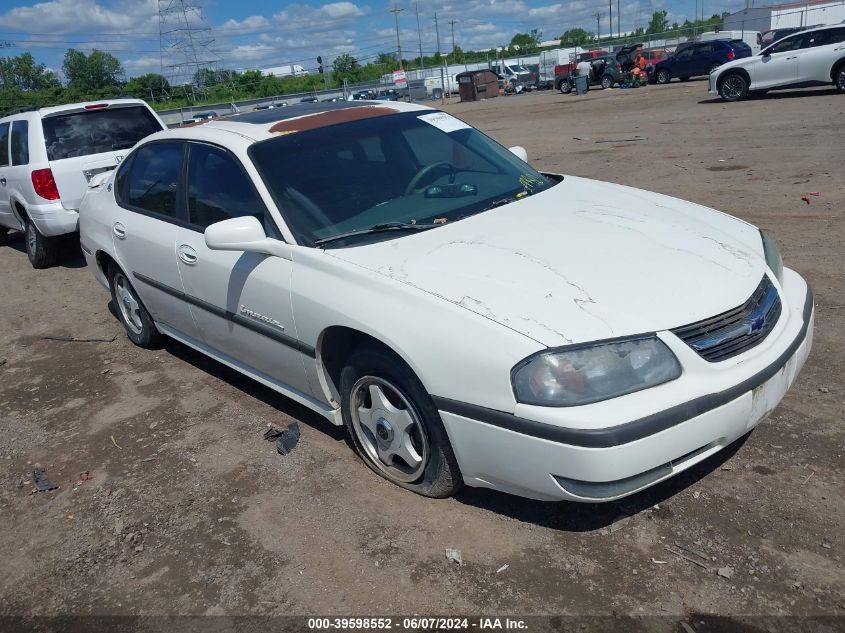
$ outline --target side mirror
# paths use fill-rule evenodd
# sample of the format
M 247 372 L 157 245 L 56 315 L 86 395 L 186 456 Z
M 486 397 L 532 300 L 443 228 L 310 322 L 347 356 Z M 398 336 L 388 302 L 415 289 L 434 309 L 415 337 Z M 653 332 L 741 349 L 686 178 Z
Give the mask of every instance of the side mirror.
M 771 56 L 771 52 L 767 50 L 767 51 L 762 52 L 761 55 L 763 58 L 767 58 Z
M 514 146 L 509 148 L 509 151 L 519 158 L 524 162 L 528 163 L 528 156 L 527 152 L 525 148 L 521 146 Z
M 267 237 L 259 220 L 253 216 L 243 216 L 225 220 L 212 224 L 205 229 L 204 236 L 207 247 L 213 250 L 236 251 L 251 252 L 275 256 L 288 260 L 292 259 L 291 246 L 285 242 Z

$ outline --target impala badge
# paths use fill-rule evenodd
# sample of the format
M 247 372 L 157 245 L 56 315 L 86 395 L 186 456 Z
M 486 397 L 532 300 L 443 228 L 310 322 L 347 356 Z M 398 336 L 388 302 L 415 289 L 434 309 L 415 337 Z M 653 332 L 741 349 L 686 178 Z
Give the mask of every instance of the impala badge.
M 283 331 L 285 328 L 280 322 L 270 317 L 260 314 L 249 309 L 246 306 L 240 305 L 240 313 L 245 316 L 257 321 L 273 326 Z

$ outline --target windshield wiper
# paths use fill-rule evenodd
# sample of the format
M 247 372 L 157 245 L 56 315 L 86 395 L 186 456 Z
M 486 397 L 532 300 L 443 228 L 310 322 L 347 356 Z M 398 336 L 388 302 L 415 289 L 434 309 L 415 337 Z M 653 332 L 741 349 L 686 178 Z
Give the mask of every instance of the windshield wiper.
M 315 241 L 313 246 L 321 246 L 328 243 L 354 237 L 365 235 L 396 231 L 422 231 L 442 226 L 442 224 L 425 224 L 415 223 L 390 222 L 377 224 L 365 229 L 359 229 L 342 233 Z

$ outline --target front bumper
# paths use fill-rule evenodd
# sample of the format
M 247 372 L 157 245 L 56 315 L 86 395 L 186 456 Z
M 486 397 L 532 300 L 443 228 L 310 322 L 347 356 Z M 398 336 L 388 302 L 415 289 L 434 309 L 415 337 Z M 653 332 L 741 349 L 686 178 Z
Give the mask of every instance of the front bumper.
M 434 397 L 466 483 L 471 486 L 485 487 L 540 500 L 609 501 L 630 495 L 674 475 L 709 457 L 750 431 L 775 408 L 795 380 L 810 351 L 813 337 L 814 310 L 811 290 L 797 274 L 787 269 L 781 293 L 785 309 L 778 326 L 763 344 L 730 362 L 721 363 L 711 386 L 702 375 L 689 371 L 697 392 L 684 401 L 665 408 L 653 387 L 650 413 L 627 418 L 623 423 L 591 428 L 572 428 Z M 617 397 L 617 411 L 641 410 L 640 403 L 631 398 L 632 405 L 626 407 L 622 401 L 631 396 Z M 604 418 L 608 400 L 597 410 L 597 417 Z M 733 384 L 725 385 L 724 376 L 730 376 Z M 649 397 L 645 391 L 635 398 Z
M 720 73 L 718 72 L 714 72 L 709 75 L 708 80 L 708 92 L 709 94 L 718 96 L 717 83 L 718 77 Z

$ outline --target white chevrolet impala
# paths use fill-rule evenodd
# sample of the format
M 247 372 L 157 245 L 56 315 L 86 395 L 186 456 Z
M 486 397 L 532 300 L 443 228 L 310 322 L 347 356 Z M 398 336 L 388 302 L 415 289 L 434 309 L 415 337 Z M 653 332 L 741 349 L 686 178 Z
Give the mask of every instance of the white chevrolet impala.
M 387 480 L 426 496 L 449 496 L 465 484 L 546 500 L 607 501 L 629 495 L 690 467 L 747 434 L 777 405 L 798 374 L 811 348 L 814 312 L 811 290 L 798 273 L 783 267 L 776 244 L 754 226 L 720 212 L 663 195 L 575 177 L 540 173 L 527 164 L 521 147 L 509 151 L 450 114 L 409 104 L 342 102 L 268 110 L 154 134 L 137 145 L 115 172 L 93 181 L 80 211 L 81 242 L 90 268 L 110 294 L 129 337 L 140 347 L 155 346 L 164 334 L 206 354 L 325 416 L 332 424 L 345 425 L 364 463 Z

